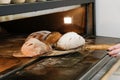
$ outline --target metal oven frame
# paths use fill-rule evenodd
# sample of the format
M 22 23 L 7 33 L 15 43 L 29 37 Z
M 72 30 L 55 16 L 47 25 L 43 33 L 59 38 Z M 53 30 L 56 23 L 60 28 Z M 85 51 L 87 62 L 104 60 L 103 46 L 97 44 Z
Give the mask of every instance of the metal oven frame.
M 96 28 L 95 30 L 96 26 L 96 16 L 95 11 L 96 7 L 95 4 L 95 0 L 57 0 L 55 1 L 50 1 L 42 2 L 30 3 L 26 3 L 18 5 L 14 4 L 6 5 L 1 5 L 0 8 L 0 17 L 4 16 L 17 14 L 31 12 L 37 11 L 50 9 L 55 8 L 64 7 L 62 6 L 78 5 L 84 4 L 89 5 L 87 4 L 92 3 L 93 5 L 92 10 L 93 8 L 92 12 L 93 11 L 92 13 L 93 17 L 92 15 L 93 19 L 93 29 L 92 33 L 93 31 L 92 35 L 89 31 L 89 29 L 86 29 L 86 34 L 88 34 L 88 36 L 91 35 L 96 36 L 96 30 L 95 32 Z M 90 80 L 90 78 L 94 80 L 99 79 L 105 72 L 106 69 L 107 71 L 110 67 L 110 65 L 113 65 L 116 61 L 117 60 L 108 56 L 105 56 L 104 58 L 93 67 L 82 77 L 78 80 L 88 80 L 88 77 Z M 14 70 L 2 76 L 1 74 L 0 79 L 4 79 L 3 78 L 18 71 L 35 62 L 39 60 L 41 59 L 39 59 L 37 60 L 36 60 L 31 63 L 21 67 L 17 68 Z M 86 11 L 87 19 L 85 20 L 88 21 L 88 15 Z M 86 24 L 86 28 L 88 26 L 87 22 Z M 100 68 L 98 69 L 96 71 L 96 68 Z M 100 66 L 97 64 L 101 64 Z M 107 65 L 104 67 L 102 66 Z M 98 73 L 100 74 L 95 74 Z M 88 10 L 87 8 L 86 10 Z M 98 71 L 99 69 L 99 73 Z

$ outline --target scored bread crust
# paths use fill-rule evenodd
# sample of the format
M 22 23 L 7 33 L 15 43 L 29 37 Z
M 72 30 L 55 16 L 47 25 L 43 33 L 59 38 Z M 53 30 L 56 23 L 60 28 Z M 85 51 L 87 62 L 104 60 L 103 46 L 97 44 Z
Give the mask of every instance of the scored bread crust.
M 31 38 L 35 38 L 41 41 L 44 41 L 48 34 L 52 33 L 51 32 L 46 30 L 44 30 L 40 31 L 34 32 L 29 35 L 28 36 L 25 41 L 27 41 Z
M 77 48 L 85 44 L 85 39 L 81 36 L 75 32 L 68 32 L 64 34 L 58 41 L 56 45 L 56 48 L 62 50 L 68 50 Z
M 23 53 L 17 54 L 18 53 L 13 54 L 13 56 L 18 57 L 32 57 L 45 54 L 46 53 L 52 51 L 51 45 L 50 47 L 48 44 L 47 44 L 35 38 L 31 38 L 23 44 L 21 48 L 21 52 Z

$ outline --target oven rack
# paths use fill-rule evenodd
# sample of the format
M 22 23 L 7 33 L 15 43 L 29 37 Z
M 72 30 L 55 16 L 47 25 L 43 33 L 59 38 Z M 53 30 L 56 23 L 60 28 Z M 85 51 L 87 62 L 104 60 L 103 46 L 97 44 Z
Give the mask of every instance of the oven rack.
M 43 10 L 55 8 L 56 8 L 64 6 L 75 5 L 79 4 L 77 5 L 82 4 L 89 3 L 93 3 L 96 1 L 94 0 L 58 0 L 56 1 L 52 1 L 40 2 L 30 3 L 16 4 L 2 5 L 0 5 L 0 16 L 10 15 L 22 13 L 31 12 Z

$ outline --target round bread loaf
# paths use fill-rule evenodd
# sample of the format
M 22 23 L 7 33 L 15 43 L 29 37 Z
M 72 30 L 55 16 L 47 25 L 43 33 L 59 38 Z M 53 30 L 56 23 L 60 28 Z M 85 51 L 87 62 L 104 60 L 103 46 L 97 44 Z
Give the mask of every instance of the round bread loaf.
M 81 36 L 78 34 L 74 32 L 68 32 L 64 34 L 58 41 L 56 45 L 57 49 L 65 50 L 69 50 L 72 49 L 77 48 L 85 44 L 85 39 Z
M 15 53 L 17 54 L 13 54 L 13 56 L 18 57 L 32 57 L 45 54 L 46 53 L 52 51 L 52 50 L 51 46 L 50 46 L 39 40 L 35 38 L 30 38 L 29 40 L 25 42 L 21 48 L 21 52 L 23 53 L 19 54 Z
M 49 34 L 48 35 L 45 39 L 45 42 L 49 43 L 52 47 L 55 43 L 56 45 L 56 43 L 60 38 L 62 35 L 61 33 L 57 32 L 52 32 Z
M 52 32 L 45 30 L 41 31 L 39 31 L 31 33 L 26 39 L 25 41 L 27 41 L 31 38 L 35 38 L 41 41 L 44 41 L 48 34 L 50 34 Z

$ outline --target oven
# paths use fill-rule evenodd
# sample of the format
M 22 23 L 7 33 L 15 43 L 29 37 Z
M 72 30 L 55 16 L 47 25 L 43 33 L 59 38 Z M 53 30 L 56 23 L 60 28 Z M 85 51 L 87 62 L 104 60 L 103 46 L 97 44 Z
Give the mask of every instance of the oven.
M 96 45 L 97 44 L 114 44 L 119 42 L 120 40 L 119 38 L 106 37 L 102 36 L 96 36 L 95 13 L 95 0 L 48 0 L 50 1 L 41 2 L 29 3 L 17 4 L 1 5 L 0 8 L 0 61 L 0 79 L 3 80 L 97 80 L 101 78 L 114 64 L 114 63 L 118 60 L 108 55 L 107 54 L 106 50 L 85 50 L 80 52 L 74 52 L 56 56 L 46 56 L 42 57 L 40 56 L 36 58 L 37 57 L 27 58 L 17 58 L 12 56 L 12 54 L 16 52 L 20 52 L 21 47 L 23 44 L 28 35 L 34 32 L 43 30 L 56 31 L 61 32 L 59 33 L 64 34 L 68 32 L 75 32 L 79 34 L 84 37 L 87 43 L 90 44 Z M 64 18 L 72 20 L 73 21 L 69 24 L 64 23 Z

